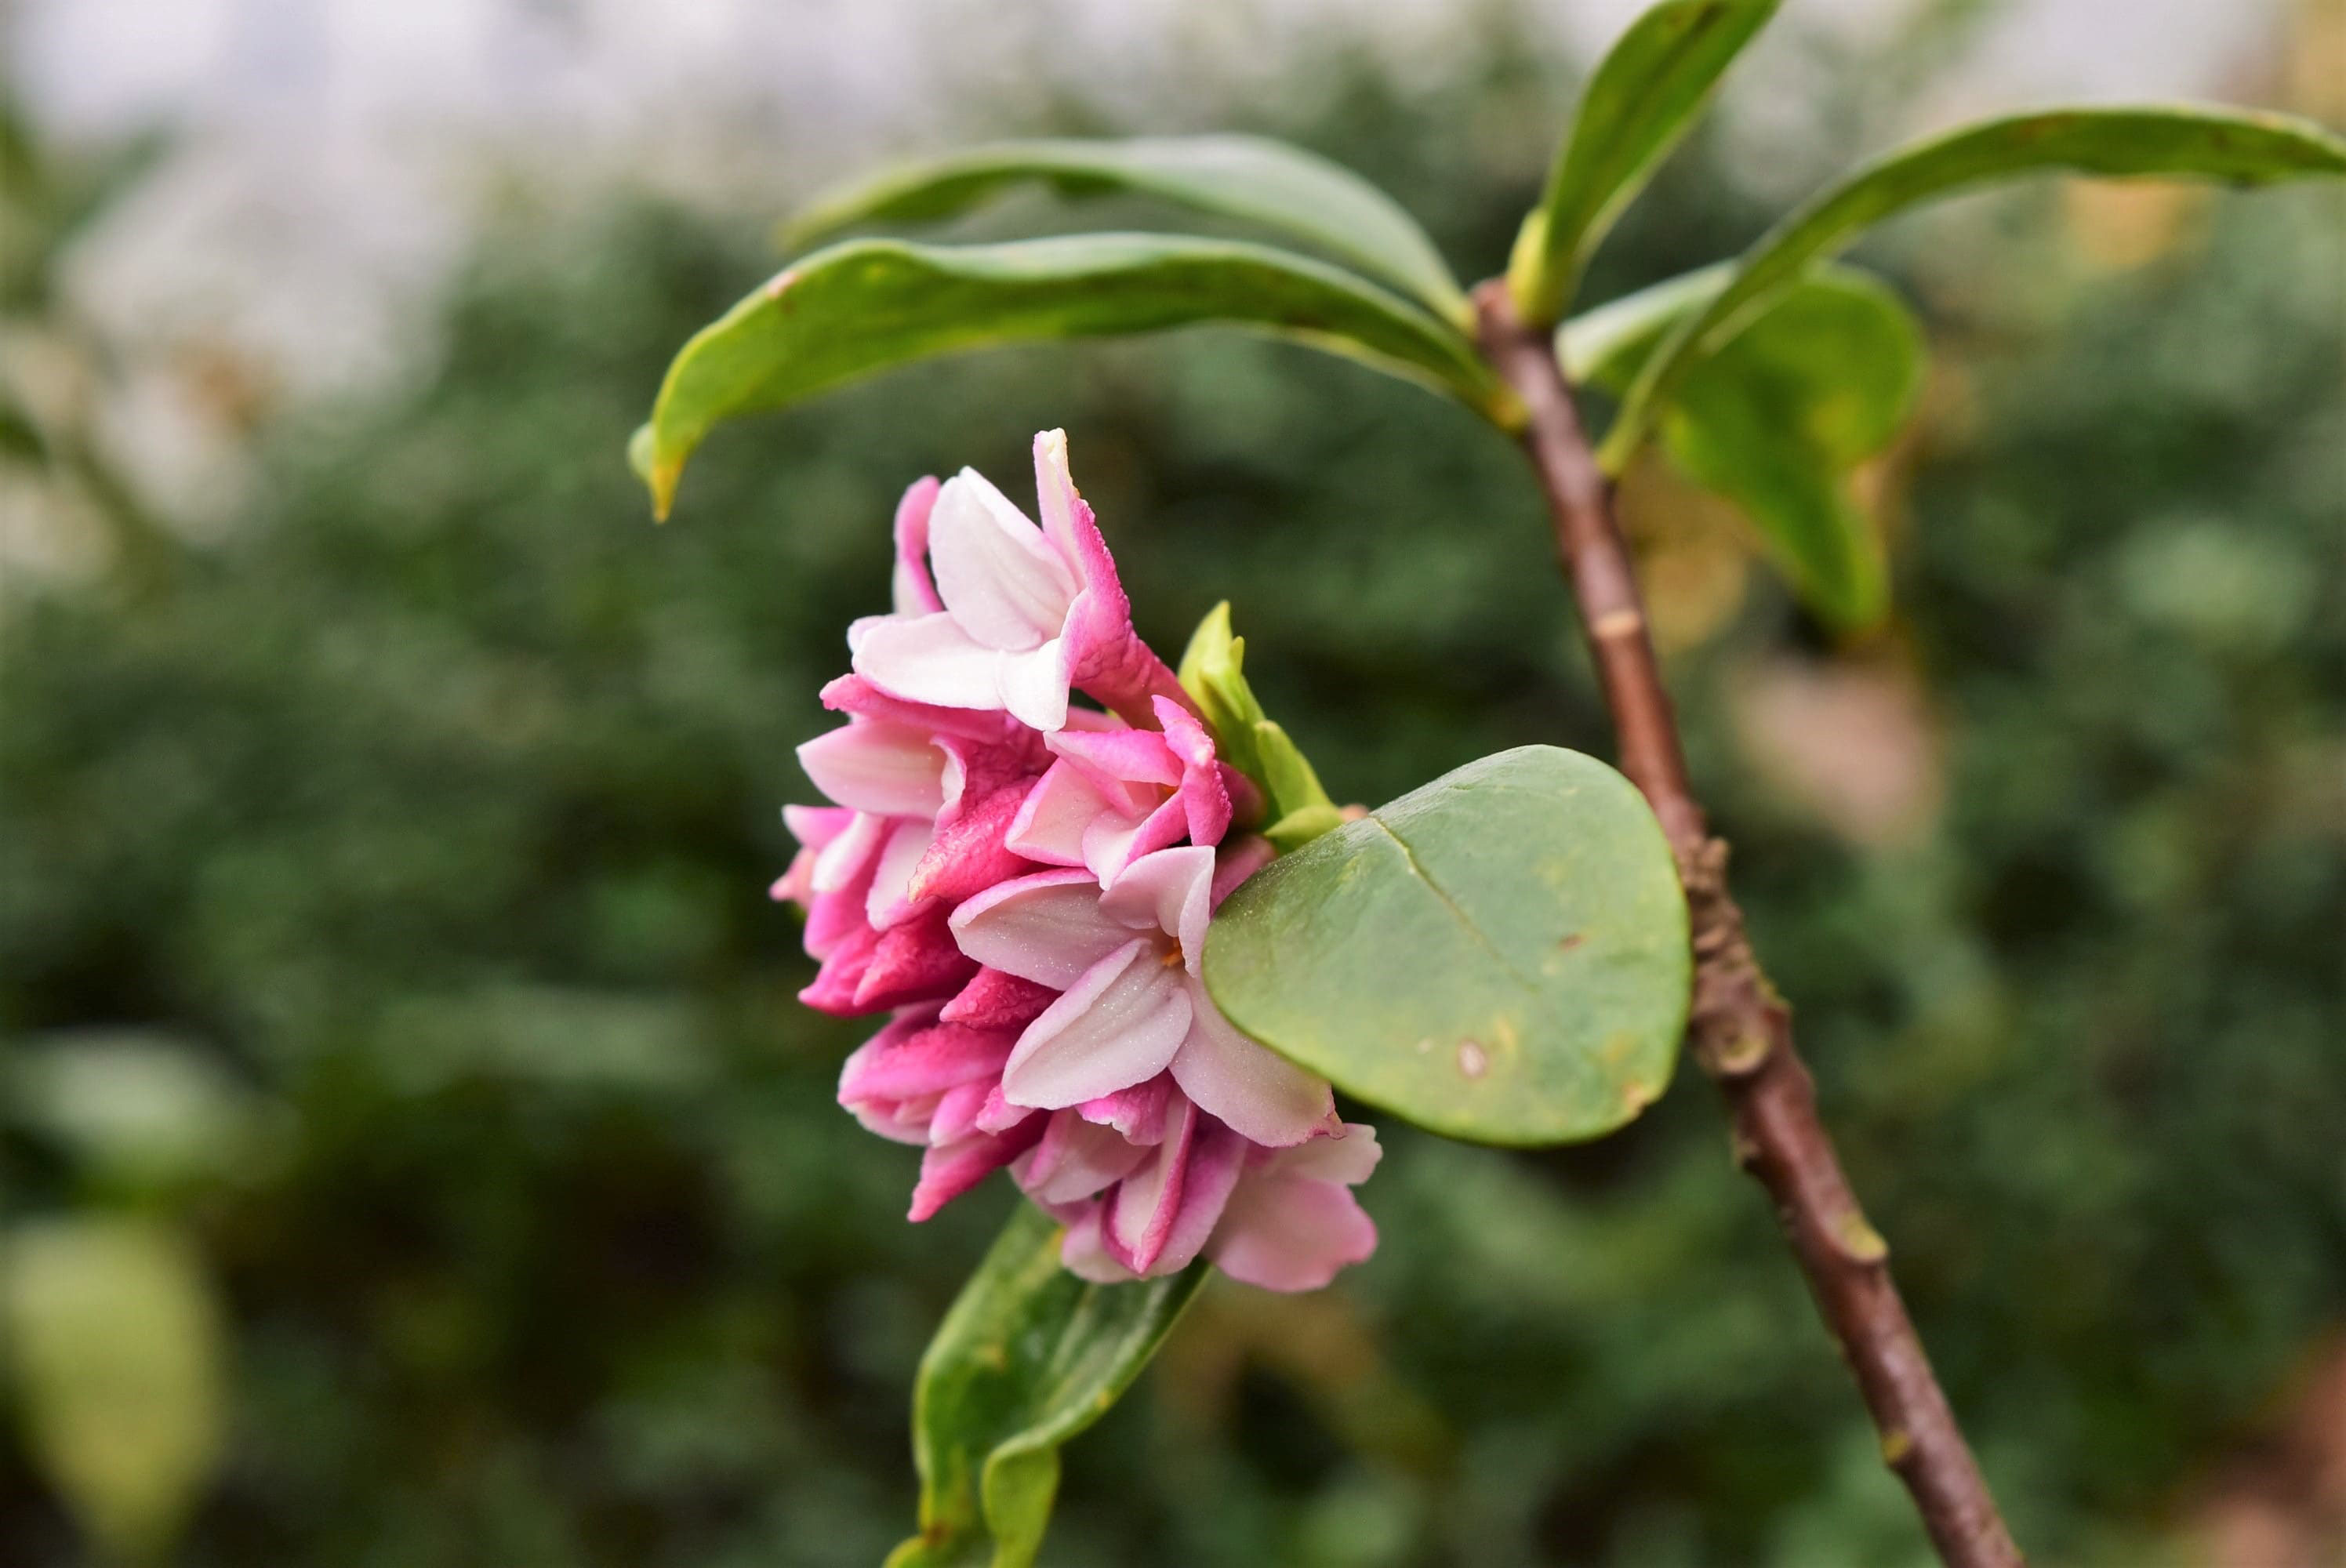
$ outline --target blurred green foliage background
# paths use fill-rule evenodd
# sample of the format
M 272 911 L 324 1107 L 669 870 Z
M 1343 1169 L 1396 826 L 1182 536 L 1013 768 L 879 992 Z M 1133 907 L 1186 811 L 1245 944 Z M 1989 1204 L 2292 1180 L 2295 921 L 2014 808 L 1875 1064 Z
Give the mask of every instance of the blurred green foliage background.
M 356 405 L 294 410 L 263 430 L 261 499 L 219 540 L 142 545 L 91 582 L 10 592 L 0 610 L 0 1199 L 9 1435 L 0 1439 L 0 1560 L 14 1564 L 873 1564 L 913 1520 L 905 1400 L 923 1340 L 1010 1203 L 1005 1183 L 909 1227 L 910 1152 L 862 1135 L 830 1098 L 857 1031 L 801 1010 L 794 918 L 762 894 L 790 853 L 778 817 L 848 620 L 884 596 L 889 507 L 910 477 L 973 463 L 1020 493 L 1031 432 L 1063 423 L 1151 640 L 1171 650 L 1215 600 L 1233 599 L 1257 685 L 1341 798 L 1377 801 L 1493 748 L 1537 740 L 1607 749 L 1534 488 L 1503 441 L 1445 403 L 1295 350 L 1208 337 L 996 354 L 906 372 L 713 442 L 658 530 L 620 456 L 672 350 L 772 268 L 758 212 L 729 224 L 617 192 L 592 211 L 515 196 L 445 303 L 445 357 L 422 383 Z M 2293 1436 L 2346 1331 L 2346 1027 L 2338 941 L 2346 917 L 2346 389 L 2336 194 L 2197 196 L 2044 186 L 1871 249 L 1930 319 L 1936 368 L 1915 436 L 1871 478 L 1896 561 L 1898 618 L 1879 636 L 1835 647 L 1748 563 L 1734 521 L 1649 467 L 1628 486 L 1701 783 L 1729 838 L 1760 951 L 1796 1005 L 1828 1116 L 2016 1530 L 2045 1563 L 2216 1562 L 2240 1508 L 2317 1551 L 2346 1505 Z M 1384 1246 L 1323 1297 L 1278 1299 L 1219 1281 L 1127 1404 L 1075 1446 L 1046 1561 L 1057 1564 L 1906 1564 L 1927 1550 L 1698 1074 L 1621 1136 L 1550 1155 L 1480 1151 L 1387 1128 L 1392 1156 L 1364 1195 Z M 1476 69 L 1409 90 L 1344 57 L 1260 123 L 1387 182 L 1464 263 L 1495 263 L 1531 199 L 1564 89 L 1496 40 Z M 1706 139 L 1679 159 L 1602 259 L 1594 298 L 1726 254 L 1768 219 Z M 1015 127 L 1125 128 L 1101 106 L 1063 102 L 1006 117 Z

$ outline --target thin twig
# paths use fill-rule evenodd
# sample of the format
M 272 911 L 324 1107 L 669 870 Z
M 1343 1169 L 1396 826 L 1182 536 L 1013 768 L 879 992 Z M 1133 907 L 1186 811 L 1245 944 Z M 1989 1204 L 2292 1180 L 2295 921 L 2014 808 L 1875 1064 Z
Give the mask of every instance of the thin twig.
M 1730 1103 L 1736 1160 L 1767 1189 L 1827 1325 L 1856 1378 L 1880 1434 L 1883 1458 L 1910 1490 L 1930 1537 L 1949 1568 L 2018 1568 L 2024 1560 L 1998 1512 L 1887 1268 L 1888 1247 L 1861 1210 L 1816 1109 L 1811 1078 L 1793 1048 L 1789 1009 L 1759 966 L 1726 882 L 1727 845 L 1710 836 L 1689 784 L 1670 700 L 1661 678 L 1630 556 L 1614 515 L 1610 488 L 1584 435 L 1549 337 L 1519 323 L 1504 285 L 1494 281 L 1475 290 L 1484 353 L 1524 401 L 1530 419 L 1521 437 L 1548 499 L 1562 557 L 1618 737 L 1620 766 L 1653 806 L 1676 855 L 1688 895 L 1696 965 L 1688 1044 Z

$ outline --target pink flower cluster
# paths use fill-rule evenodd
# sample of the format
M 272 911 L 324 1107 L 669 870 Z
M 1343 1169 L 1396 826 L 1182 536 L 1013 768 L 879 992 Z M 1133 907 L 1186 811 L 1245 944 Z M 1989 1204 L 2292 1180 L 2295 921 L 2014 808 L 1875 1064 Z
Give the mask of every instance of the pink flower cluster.
M 1053 430 L 1034 443 L 1041 527 L 974 471 L 914 484 L 897 509 L 892 611 L 850 628 L 853 672 L 826 686 L 821 699 L 848 722 L 800 748 L 804 770 L 833 805 L 785 809 L 801 850 L 773 891 L 805 907 L 807 950 L 821 965 L 801 1000 L 840 1016 L 891 1012 L 891 1020 L 844 1064 L 839 1099 L 872 1131 L 925 1148 L 910 1216 L 920 1221 L 1004 1166 L 1027 1196 L 1066 1226 L 1063 1261 L 1084 1278 L 1112 1281 L 1176 1272 L 1202 1253 L 1232 1277 L 1277 1290 L 1314 1289 L 1374 1249 L 1377 1233 L 1352 1194 L 1380 1156 L 1373 1130 L 1338 1120 L 1329 1085 L 1250 1041 L 1222 1018 L 1200 982 L 1200 955 L 1212 909 L 1272 855 L 1267 840 L 1231 829 L 1260 808 L 1251 783 L 1222 761 L 1171 671 L 1138 637 L 1104 540 L 1068 474 L 1065 434 Z M 1071 688 L 1098 700 L 1105 711 L 1070 705 Z

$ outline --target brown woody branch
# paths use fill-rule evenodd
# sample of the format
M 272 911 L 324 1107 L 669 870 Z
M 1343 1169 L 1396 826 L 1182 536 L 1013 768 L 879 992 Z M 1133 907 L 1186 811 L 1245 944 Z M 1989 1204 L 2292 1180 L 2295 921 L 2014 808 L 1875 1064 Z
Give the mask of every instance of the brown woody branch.
M 1789 1009 L 1758 965 L 1726 881 L 1727 845 L 1711 836 L 1690 789 L 1669 697 L 1662 681 L 1630 555 L 1614 516 L 1611 491 L 1584 434 L 1548 334 L 1522 325 L 1504 283 L 1494 280 L 1474 293 L 1484 355 L 1524 402 L 1529 418 L 1521 438 L 1548 499 L 1558 546 L 1618 738 L 1620 767 L 1653 806 L 1676 856 L 1688 901 L 1696 966 L 1688 1044 L 1730 1104 L 1736 1160 L 1767 1189 L 1826 1323 L 1855 1376 L 1879 1432 L 1884 1459 L 1909 1489 L 1940 1556 L 1953 1568 L 2017 1568 L 2022 1561 L 1939 1384 L 1887 1268 L 1887 1246 L 1863 1216 L 1817 1112 L 1811 1078 L 1794 1050 Z

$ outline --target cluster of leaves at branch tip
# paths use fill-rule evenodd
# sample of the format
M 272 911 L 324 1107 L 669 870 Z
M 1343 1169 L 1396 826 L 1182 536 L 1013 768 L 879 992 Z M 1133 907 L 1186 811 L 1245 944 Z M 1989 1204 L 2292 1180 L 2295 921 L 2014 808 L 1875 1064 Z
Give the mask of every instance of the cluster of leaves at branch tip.
M 1229 604 L 1224 601 L 1208 614 L 1198 626 L 1180 661 L 1178 675 L 1182 687 L 1198 704 L 1215 737 L 1219 755 L 1255 783 L 1267 803 L 1260 830 L 1281 854 L 1295 850 L 1341 824 L 1342 816 L 1305 757 L 1281 727 L 1266 717 L 1243 673 L 1244 638 L 1232 636 Z

